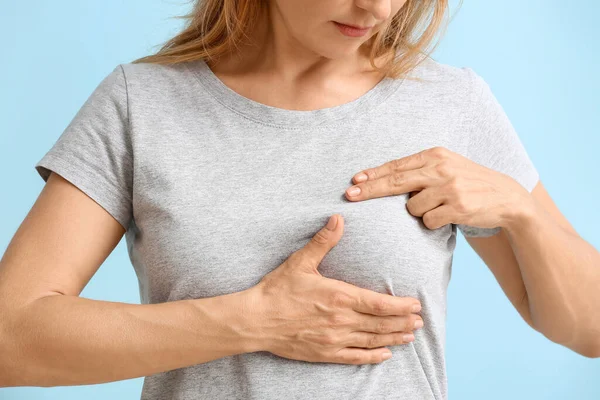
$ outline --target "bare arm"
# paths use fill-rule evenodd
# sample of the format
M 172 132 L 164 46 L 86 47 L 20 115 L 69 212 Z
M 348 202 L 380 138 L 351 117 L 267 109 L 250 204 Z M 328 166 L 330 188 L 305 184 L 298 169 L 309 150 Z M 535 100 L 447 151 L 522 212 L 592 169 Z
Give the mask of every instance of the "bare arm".
M 118 243 L 124 232 L 123 227 L 100 206 L 60 176 L 53 173 L 36 202 L 11 241 L 0 263 L 0 377 L 0 386 L 51 386 L 101 383 L 138 377 L 209 361 L 230 355 L 253 351 L 255 343 L 244 335 L 247 291 L 210 298 L 178 301 L 158 304 L 132 304 L 85 299 L 78 296 L 97 269 Z
M 143 376 L 209 361 L 231 355 L 259 351 L 268 351 L 281 357 L 312 362 L 328 362 L 348 364 L 381 363 L 390 351 L 384 346 L 406 344 L 414 340 L 413 331 L 423 326 L 418 299 L 379 293 L 322 276 L 317 269 L 322 259 L 339 240 L 343 231 L 343 218 L 339 215 L 314 235 L 303 248 L 296 251 L 278 267 L 265 276 L 257 285 L 243 291 L 209 298 L 140 305 L 92 300 L 78 297 L 83 287 L 123 235 L 124 229 L 112 216 L 75 187 L 53 173 L 38 200 L 15 235 L 0 263 L 0 311 L 4 317 L 0 322 L 0 386 L 50 386 L 99 383 Z
M 499 234 L 486 238 L 467 238 L 468 242 L 490 268 L 506 294 L 527 323 L 550 339 L 588 357 L 600 357 L 600 261 L 600 253 L 580 236 L 562 214 L 540 182 L 531 192 L 531 201 L 507 208 L 515 211 Z
M 221 296 L 203 299 L 186 300 L 156 304 L 131 304 L 93 300 L 69 295 L 50 295 L 36 300 L 18 309 L 12 309 L 5 323 L 2 339 L 3 360 L 0 366 L 0 386 L 57 386 L 101 383 L 139 377 L 205 362 L 249 351 L 242 323 L 245 291 Z

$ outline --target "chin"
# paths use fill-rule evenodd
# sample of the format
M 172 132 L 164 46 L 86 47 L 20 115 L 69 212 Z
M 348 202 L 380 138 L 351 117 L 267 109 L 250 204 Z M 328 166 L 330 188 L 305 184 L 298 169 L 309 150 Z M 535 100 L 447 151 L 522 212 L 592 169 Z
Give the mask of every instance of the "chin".
M 350 44 L 350 43 L 342 41 L 332 41 L 326 46 L 321 45 L 317 48 L 313 48 L 314 52 L 324 57 L 331 59 L 338 59 L 347 57 L 357 53 L 359 50 L 361 43 Z

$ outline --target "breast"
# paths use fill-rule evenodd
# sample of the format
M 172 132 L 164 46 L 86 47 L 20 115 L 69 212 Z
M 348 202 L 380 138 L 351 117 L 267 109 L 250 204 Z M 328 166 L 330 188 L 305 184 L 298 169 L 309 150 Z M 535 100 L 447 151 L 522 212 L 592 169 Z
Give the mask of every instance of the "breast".
M 322 275 L 372 290 L 398 295 L 413 293 L 423 285 L 442 280 L 454 247 L 456 231 L 452 224 L 432 231 L 423 225 L 421 218 L 411 215 L 406 208 L 408 193 L 356 202 L 348 201 L 344 195 L 348 179 L 347 174 L 328 175 L 316 181 L 302 173 L 278 170 L 258 177 L 243 169 L 227 174 L 204 174 L 200 166 L 183 174 L 164 171 L 154 171 L 155 186 L 147 192 L 145 200 L 137 206 L 145 208 L 139 221 L 140 232 L 137 242 L 138 252 L 145 265 L 149 290 L 154 301 L 163 301 L 217 296 L 246 289 L 258 283 L 263 276 L 281 264 L 293 252 L 303 247 L 326 222 L 330 215 L 338 213 L 344 217 L 344 233 L 336 246 L 330 250 L 320 263 L 319 270 Z
M 434 230 L 425 227 L 421 218 L 411 215 L 406 208 L 408 193 L 354 202 L 347 200 L 344 194 L 354 174 L 363 169 L 380 165 L 387 161 L 409 155 L 442 142 L 446 134 L 431 135 L 420 126 L 403 128 L 422 140 L 401 141 L 395 129 L 386 125 L 377 126 L 374 122 L 348 130 L 285 131 L 266 128 L 255 131 L 240 127 L 233 131 L 212 121 L 209 128 L 205 123 L 161 126 L 161 121 L 154 121 L 152 128 L 164 134 L 138 140 L 143 149 L 135 156 L 134 215 L 138 231 L 130 247 L 135 254 L 138 276 L 145 281 L 141 283 L 151 302 L 216 296 L 246 289 L 258 283 L 262 277 L 285 261 L 291 253 L 303 247 L 335 212 L 341 214 L 345 222 L 344 232 L 339 242 L 324 258 L 318 268 L 322 275 L 372 290 L 398 295 L 414 293 L 426 286 L 438 288 L 447 281 L 456 235 L 455 225 L 450 224 Z M 364 135 L 375 130 L 377 135 Z M 234 134 L 244 130 L 244 135 Z

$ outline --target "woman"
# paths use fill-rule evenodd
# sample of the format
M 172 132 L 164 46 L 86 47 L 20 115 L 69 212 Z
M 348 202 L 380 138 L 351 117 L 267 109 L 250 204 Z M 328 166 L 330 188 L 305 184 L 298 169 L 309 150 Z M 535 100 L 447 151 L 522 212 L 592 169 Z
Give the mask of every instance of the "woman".
M 444 355 L 446 292 L 458 228 L 483 259 L 526 322 L 552 340 L 588 357 L 600 356 L 598 294 L 600 254 L 576 233 L 548 196 L 519 138 L 484 80 L 471 69 L 445 65 L 423 56 L 447 10 L 447 1 L 355 0 L 209 0 L 196 4 L 187 27 L 155 55 L 117 66 L 98 86 L 49 152 L 35 166 L 46 185 L 3 257 L 0 279 L 4 352 L 1 379 L 4 386 L 49 386 L 99 383 L 145 376 L 142 399 L 350 399 L 443 399 L 447 397 Z M 77 296 L 124 234 L 140 286 L 142 305 L 88 300 Z M 357 186 L 361 191 L 353 196 L 348 186 Z

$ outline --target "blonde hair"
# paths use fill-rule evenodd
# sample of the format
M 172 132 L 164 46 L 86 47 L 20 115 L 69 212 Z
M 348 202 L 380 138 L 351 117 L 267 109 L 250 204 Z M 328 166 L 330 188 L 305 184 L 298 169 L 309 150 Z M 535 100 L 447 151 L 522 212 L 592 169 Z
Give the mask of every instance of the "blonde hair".
M 174 18 L 187 20 L 183 30 L 178 34 L 163 44 L 158 52 L 132 61 L 132 63 L 145 63 L 172 64 L 203 59 L 207 61 L 223 55 L 235 49 L 247 37 L 247 32 L 254 27 L 265 9 L 266 0 L 195 0 L 194 6 L 190 13 Z M 384 72 L 386 76 L 397 78 L 403 76 L 418 64 L 435 49 L 437 43 L 430 47 L 437 34 L 445 31 L 447 24 L 442 25 L 448 10 L 448 0 L 408 0 L 382 30 L 378 32 L 365 44 L 370 46 L 369 58 L 371 66 L 375 69 Z M 374 61 L 382 56 L 387 61 L 381 66 L 377 66 Z

